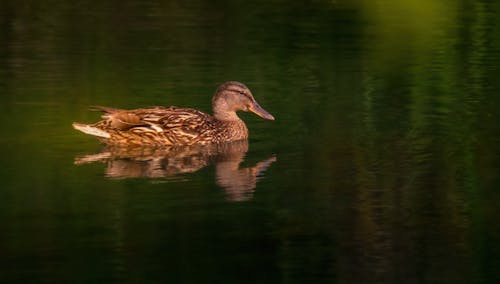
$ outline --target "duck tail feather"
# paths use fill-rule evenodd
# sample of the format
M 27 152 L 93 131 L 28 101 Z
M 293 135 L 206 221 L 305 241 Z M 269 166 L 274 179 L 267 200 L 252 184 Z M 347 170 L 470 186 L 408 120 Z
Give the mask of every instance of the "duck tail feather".
M 91 125 L 83 124 L 75 122 L 72 125 L 75 129 L 87 134 L 103 138 L 109 138 L 111 137 L 109 133 L 105 131 L 95 127 Z
M 110 107 L 102 106 L 95 105 L 97 106 L 92 106 L 88 109 L 91 111 L 99 111 L 107 113 L 115 113 L 120 112 L 125 110 L 122 109 L 114 108 Z

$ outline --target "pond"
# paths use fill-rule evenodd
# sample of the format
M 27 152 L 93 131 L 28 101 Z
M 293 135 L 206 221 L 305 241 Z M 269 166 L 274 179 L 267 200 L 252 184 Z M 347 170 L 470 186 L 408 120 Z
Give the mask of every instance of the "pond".
M 0 2 L 0 118 L 3 123 L 0 146 L 0 283 L 87 283 L 157 283 L 498 283 L 500 279 L 500 147 L 500 59 L 499 2 L 490 0 L 468 1 L 319 1 L 150 1 L 6 1 Z M 249 129 L 249 141 L 201 147 L 166 149 L 123 149 L 103 146 L 97 139 L 73 130 L 72 122 L 93 123 L 101 114 L 88 110 L 93 104 L 130 109 L 155 105 L 189 107 L 211 113 L 211 97 L 220 83 L 232 80 L 246 83 L 258 102 L 277 119 L 265 120 L 250 113 L 238 113 Z

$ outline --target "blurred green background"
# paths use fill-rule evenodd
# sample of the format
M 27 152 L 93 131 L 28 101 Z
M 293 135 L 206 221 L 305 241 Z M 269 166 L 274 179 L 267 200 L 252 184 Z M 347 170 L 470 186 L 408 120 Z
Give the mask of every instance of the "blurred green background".
M 500 211 L 500 126 L 500 33 L 499 28 L 500 2 L 491 0 L 265 1 L 0 1 L 0 118 L 2 122 L 0 144 L 0 283 L 106 282 L 245 283 L 494 283 L 500 282 Z M 95 122 L 99 115 L 88 111 L 90 104 L 134 108 L 151 105 L 190 106 L 210 113 L 210 99 L 218 84 L 233 79 L 247 84 L 260 104 L 277 118 L 272 123 L 247 113 L 240 114 L 250 129 L 249 149 L 240 168 L 249 167 L 275 154 L 277 159 L 260 178 L 247 200 L 233 203 L 217 181 L 216 163 L 172 178 L 133 178 L 112 179 L 105 173 L 106 163 L 75 165 L 74 158 L 103 151 L 97 140 L 72 130 L 71 122 Z

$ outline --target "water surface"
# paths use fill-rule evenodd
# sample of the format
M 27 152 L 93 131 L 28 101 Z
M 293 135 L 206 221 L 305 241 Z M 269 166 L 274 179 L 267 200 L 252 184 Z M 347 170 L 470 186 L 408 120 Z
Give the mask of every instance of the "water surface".
M 307 283 L 497 283 L 500 279 L 499 213 L 500 163 L 500 84 L 500 33 L 497 23 L 500 11 L 498 1 L 381 1 L 240 2 L 162 1 L 85 1 L 62 3 L 39 1 L 3 1 L 0 5 L 0 118 L 3 123 L 0 147 L 0 282 L 15 283 L 40 282 Z M 92 104 L 128 108 L 155 105 L 175 105 L 210 112 L 210 99 L 218 84 L 230 80 L 245 82 L 261 105 L 277 118 L 270 122 L 248 113 L 241 114 L 251 132 L 249 142 L 220 149 L 185 149 L 172 152 L 125 152 L 104 147 L 95 139 L 72 130 L 71 122 L 95 122 L 100 116 L 87 110 Z

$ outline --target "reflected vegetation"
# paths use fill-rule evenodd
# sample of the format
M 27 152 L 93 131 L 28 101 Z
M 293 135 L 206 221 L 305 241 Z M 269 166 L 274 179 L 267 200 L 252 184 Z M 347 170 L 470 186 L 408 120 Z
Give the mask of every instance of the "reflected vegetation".
M 240 167 L 248 150 L 248 140 L 203 146 L 194 145 L 188 146 L 155 148 L 141 147 L 107 147 L 100 153 L 76 157 L 75 164 L 79 165 L 97 162 L 106 164 L 105 173 L 107 177 L 116 179 L 133 178 L 148 178 L 157 179 L 175 177 L 182 174 L 193 173 L 211 164 L 215 165 L 215 174 L 216 184 L 225 190 L 227 201 L 246 201 L 251 199 L 258 180 L 262 177 L 265 171 L 276 159 L 275 154 L 251 167 Z
M 0 232 L 0 282 L 24 283 L 36 280 L 57 283 L 83 282 L 121 283 L 128 282 L 217 283 L 500 283 L 500 146 L 500 24 L 500 0 L 392 1 L 198 1 L 194 0 L 154 1 L 66 1 L 49 6 L 34 0 L 0 1 L 0 119 L 5 122 L 0 140 Z M 209 95 L 217 84 L 229 80 L 242 80 L 279 119 L 270 125 L 252 116 L 244 118 L 251 132 L 250 149 L 247 144 L 219 149 L 105 149 L 93 155 L 75 156 L 96 146 L 94 138 L 87 141 L 67 125 L 73 121 L 93 121 L 97 118 L 85 108 L 93 104 L 133 108 L 149 105 L 173 105 L 209 111 Z M 252 202 L 230 202 L 226 200 L 248 200 Z

